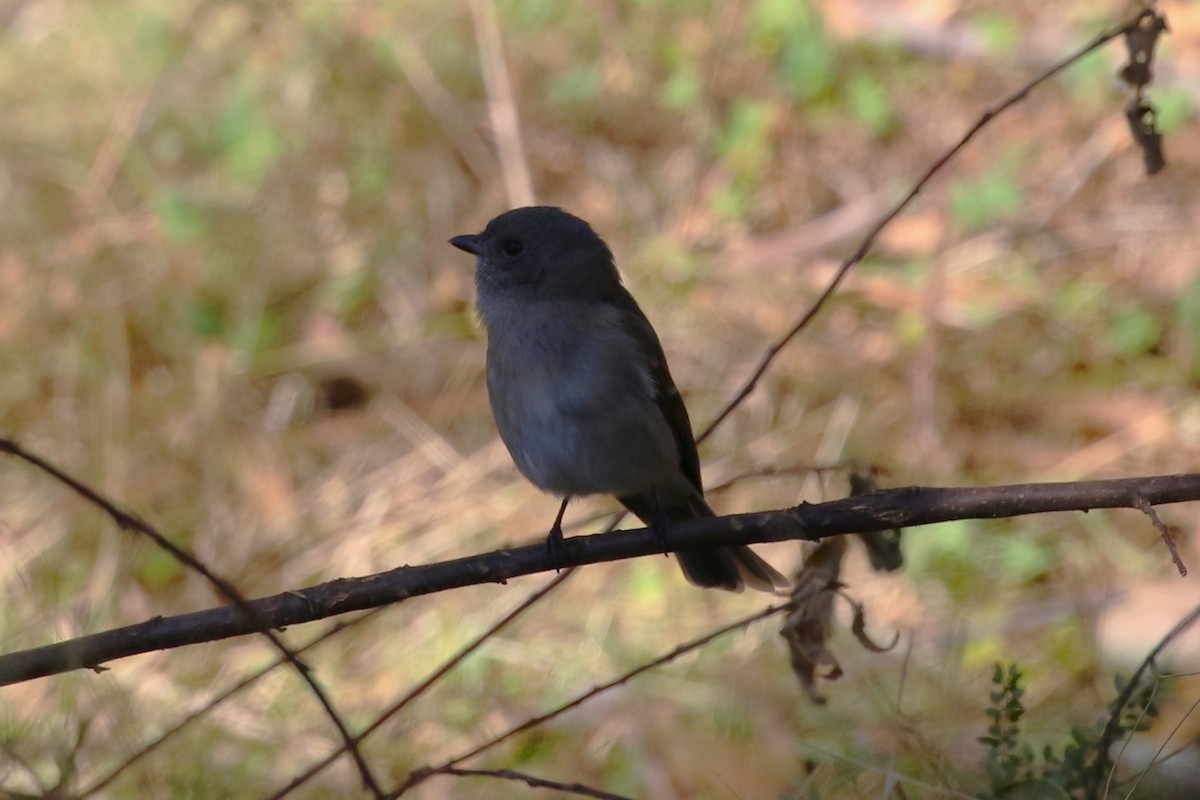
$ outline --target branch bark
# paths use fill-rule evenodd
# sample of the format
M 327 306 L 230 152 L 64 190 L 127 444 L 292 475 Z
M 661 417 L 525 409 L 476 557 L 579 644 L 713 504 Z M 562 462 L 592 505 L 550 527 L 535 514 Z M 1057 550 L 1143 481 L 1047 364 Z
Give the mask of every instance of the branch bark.
M 247 602 L 255 617 L 232 605 L 147 621 L 46 646 L 0 656 L 0 686 L 82 668 L 100 669 L 101 664 L 121 657 L 259 632 L 263 621 L 277 628 L 401 601 L 411 597 L 486 583 L 503 583 L 512 578 L 554 569 L 659 554 L 664 546 L 669 550 L 796 540 L 815 541 L 832 536 L 919 526 L 960 519 L 993 519 L 1039 513 L 1106 508 L 1132 508 L 1200 500 L 1200 473 L 1098 481 L 1028 484 L 973 488 L 912 487 L 880 491 L 825 503 L 681 522 L 660 533 L 641 528 L 567 539 L 555 564 L 541 542 L 422 566 L 405 566 L 374 575 L 333 581 Z

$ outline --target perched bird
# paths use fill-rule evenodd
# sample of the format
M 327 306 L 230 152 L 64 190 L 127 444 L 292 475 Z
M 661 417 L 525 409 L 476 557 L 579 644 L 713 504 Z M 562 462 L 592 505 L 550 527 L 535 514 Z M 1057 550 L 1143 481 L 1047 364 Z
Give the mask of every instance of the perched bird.
M 661 530 L 672 522 L 715 515 L 704 499 L 697 450 L 684 402 L 671 377 L 659 339 L 643 312 L 621 281 L 611 250 L 586 222 L 555 207 L 525 207 L 507 212 L 490 221 L 482 233 L 452 237 L 449 244 L 476 256 L 477 307 L 488 334 L 487 383 L 492 411 L 500 434 L 520 471 L 537 487 L 563 497 L 610 493 L 649 526 Z M 739 591 L 746 585 L 768 592 L 788 586 L 788 580 L 745 546 L 677 552 L 685 576 L 697 586 Z M 557 520 L 549 544 L 562 533 Z

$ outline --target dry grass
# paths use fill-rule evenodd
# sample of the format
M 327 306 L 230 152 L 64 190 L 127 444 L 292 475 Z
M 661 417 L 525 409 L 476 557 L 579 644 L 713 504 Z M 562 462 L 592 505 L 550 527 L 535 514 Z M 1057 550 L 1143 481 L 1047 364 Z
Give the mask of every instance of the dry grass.
M 790 14 L 791 2 L 636 4 L 499 3 L 495 9 L 521 127 L 502 130 L 505 94 L 484 77 L 471 21 L 492 4 L 184 3 L 25 1 L 0 10 L 0 242 L 0 410 L 3 429 L 155 523 L 252 596 L 527 541 L 548 527 L 556 506 L 518 477 L 488 418 L 469 262 L 443 243 L 505 209 L 527 168 L 537 197 L 588 218 L 608 241 L 660 335 L 700 428 L 825 282 L 856 234 L 989 104 L 1123 12 L 1122 4 L 969 3 L 822 3 L 824 33 Z M 701 449 L 709 484 L 749 470 L 851 457 L 886 467 L 888 484 L 999 482 L 1193 471 L 1200 455 L 1200 252 L 1197 6 L 1166 2 L 1173 33 L 1162 42 L 1161 95 L 1170 108 L 1167 173 L 1148 181 L 1118 119 L 1126 95 L 1110 78 L 1123 54 L 1118 43 L 1007 114 L 924 195 L 746 403 Z M 974 793 L 991 662 L 1012 659 L 1027 667 L 1036 741 L 1062 743 L 1071 724 L 1091 724 L 1111 697 L 1109 671 L 1141 656 L 1140 631 L 1170 627 L 1178 612 L 1155 604 L 1133 616 L 1105 615 L 1157 584 L 1197 601 L 1195 577 L 1179 581 L 1146 520 L 1131 512 L 943 526 L 909 534 L 906 572 L 876 577 L 855 550 L 845 578 L 879 630 L 899 629 L 905 644 L 886 656 L 863 654 L 847 635 L 833 642 L 848 671 L 821 709 L 803 701 L 774 630 L 764 625 L 627 686 L 482 761 L 644 797 L 880 796 L 888 765 L 932 784 Z M 365 753 L 390 780 L 470 745 L 762 602 L 690 589 L 666 558 L 587 568 L 369 742 Z M 5 652 L 215 603 L 206 584 L 11 462 L 0 471 L 0 642 Z M 0 788 L 52 787 L 81 725 L 88 726 L 73 769 L 84 787 L 214 693 L 274 656 L 253 638 L 127 659 L 101 675 L 73 674 L 2 690 Z M 278 670 L 114 783 L 107 797 L 262 796 L 329 751 L 336 736 L 295 677 Z M 351 722 L 360 726 L 546 578 L 532 578 L 403 603 L 317 647 L 309 660 Z M 713 498 L 720 510 L 763 508 L 841 495 L 840 478 L 744 480 Z M 517 797 L 514 787 L 446 777 L 413 792 L 420 798 Z M 297 796 L 351 796 L 358 780 L 342 761 Z M 1163 509 L 1194 569 L 1199 561 L 1190 509 Z M 330 380 L 349 376 L 367 392 L 363 407 L 330 409 Z M 763 548 L 780 567 L 799 563 L 795 546 Z M 571 507 L 577 521 L 615 505 L 599 498 Z

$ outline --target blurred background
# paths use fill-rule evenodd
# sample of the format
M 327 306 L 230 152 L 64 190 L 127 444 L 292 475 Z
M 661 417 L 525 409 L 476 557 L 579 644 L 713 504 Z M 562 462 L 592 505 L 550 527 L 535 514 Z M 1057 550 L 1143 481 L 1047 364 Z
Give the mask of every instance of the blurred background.
M 473 313 L 472 260 L 445 244 L 515 204 L 555 203 L 590 221 L 613 248 L 626 280 L 658 330 L 697 429 L 707 424 L 877 218 L 986 108 L 1130 12 L 1129 3 L 917 0 L 428 1 L 0 0 L 0 429 L 153 523 L 252 596 L 525 543 L 545 534 L 558 505 L 519 477 L 492 426 L 483 385 L 484 339 Z M 765 509 L 845 496 L 844 473 L 749 474 L 849 459 L 879 467 L 883 486 L 1069 480 L 1193 471 L 1200 467 L 1200 122 L 1200 2 L 1161 3 L 1169 20 L 1152 89 L 1170 166 L 1148 179 L 1122 113 L 1130 92 L 1114 78 L 1126 48 L 1114 40 L 1004 114 L 933 182 L 701 452 L 708 485 L 743 477 L 710 498 L 720 512 Z M 843 627 L 829 643 L 846 672 L 817 707 L 802 695 L 774 620 L 705 647 L 475 761 L 646 798 L 881 797 L 889 769 L 972 796 L 987 786 L 980 763 L 993 662 L 1016 662 L 1026 671 L 1029 743 L 1058 747 L 1105 716 L 1116 671 L 1128 672 L 1199 597 L 1200 545 L 1193 506 L 1161 507 L 1193 575 L 1180 578 L 1147 518 L 1129 510 L 949 524 L 908 532 L 902 572 L 876 575 L 854 541 L 842 575 L 878 640 L 902 637 L 891 653 L 868 654 Z M 364 753 L 388 783 L 462 750 L 767 601 L 694 589 L 661 557 L 585 568 L 367 742 Z M 7 652 L 219 603 L 209 585 L 24 465 L 0 463 L 0 649 Z M 210 697 L 276 657 L 266 642 L 252 637 L 137 657 L 0 690 L 0 789 L 26 793 L 89 786 Z M 102 797 L 258 797 L 278 788 L 337 745 L 336 733 L 294 673 L 278 669 L 121 774 Z M 305 654 L 356 730 L 549 576 L 416 599 L 386 610 Z M 1160 686 L 1161 724 L 1133 740 L 1128 762 L 1144 766 L 1178 723 L 1158 778 L 1194 765 L 1196 679 L 1174 678 Z M 415 798 L 509 798 L 533 791 L 482 779 L 439 778 L 411 793 Z M 357 797 L 359 778 L 344 758 L 294 796 Z M 597 531 L 616 502 L 597 497 L 570 507 L 571 532 Z M 1182 672 L 1200 666 L 1200 639 L 1172 647 L 1167 662 Z M 796 570 L 801 548 L 788 543 L 759 549 L 782 570 Z M 287 631 L 298 646 L 324 630 L 325 622 Z

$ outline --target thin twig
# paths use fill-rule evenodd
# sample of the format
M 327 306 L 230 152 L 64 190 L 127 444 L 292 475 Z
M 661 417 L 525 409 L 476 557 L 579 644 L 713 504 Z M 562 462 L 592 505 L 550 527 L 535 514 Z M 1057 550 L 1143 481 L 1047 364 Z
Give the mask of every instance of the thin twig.
M 738 483 L 747 480 L 768 477 L 773 477 L 812 473 L 820 475 L 825 473 L 854 470 L 859 468 L 860 463 L 853 460 L 826 464 L 808 464 L 768 465 L 757 469 L 747 470 L 737 473 L 712 486 L 706 487 L 706 495 L 716 494 L 728 490 Z
M 461 105 L 439 80 L 433 69 L 415 42 L 407 37 L 397 37 L 393 43 L 397 64 L 404 76 L 428 109 L 438 121 L 451 143 L 462 157 L 467 169 L 482 178 L 487 172 L 487 167 L 491 161 L 491 153 L 482 139 L 476 134 L 467 118 L 461 111 Z
M 953 798 L 957 800 L 978 800 L 978 795 L 964 793 L 949 787 L 928 783 L 917 778 L 893 771 L 887 774 L 895 776 L 901 783 L 921 789 L 924 793 L 921 797 L 934 796 Z M 852 766 L 865 772 L 884 773 L 882 768 L 865 760 L 853 757 L 828 749 L 805 740 L 801 739 L 796 742 L 801 747 L 813 751 L 830 760 Z M 901 787 L 897 786 L 896 796 L 902 800 L 905 796 Z
M 572 568 L 560 573 L 542 587 L 528 596 L 524 601 L 461 649 L 403 697 L 380 715 L 355 738 L 354 743 L 359 743 L 414 700 L 422 695 L 437 682 L 483 644 L 519 617 L 527 610 L 564 583 L 574 573 Z M 344 744 L 335 751 L 292 780 L 287 786 L 270 796 L 269 800 L 279 800 L 318 774 L 335 761 L 347 748 Z
M 1167 526 L 1162 521 L 1151 503 L 1144 498 L 1139 498 L 1138 507 L 1150 520 L 1162 538 L 1181 576 L 1186 577 L 1188 570 L 1182 561 L 1173 538 Z
M 547 788 L 570 794 L 602 800 L 631 800 L 631 798 L 596 789 L 579 783 L 563 783 L 540 778 L 528 774 L 507 769 L 495 770 L 476 770 L 448 767 L 430 773 L 430 777 L 435 774 L 471 777 L 492 777 L 524 783 L 533 788 Z
M 865 257 L 882 231 L 905 210 L 938 172 L 947 164 L 998 115 L 1025 99 L 1029 92 L 1111 40 L 1139 27 L 1144 17 L 1153 12 L 1143 11 L 1128 20 L 1100 35 L 1071 55 L 1057 62 L 1040 75 L 983 112 L 978 119 L 952 147 L 932 164 L 903 198 L 871 229 L 855 251 L 841 264 L 827 286 L 805 313 L 778 339 L 768 347 L 761 359 L 742 386 L 697 438 L 698 442 L 706 439 L 752 392 L 777 357 L 804 328 L 808 326 L 835 292 L 849 271 Z
M 1097 800 L 1106 793 L 1101 791 L 1107 789 L 1107 779 L 1104 773 L 1104 755 L 1113 744 L 1124 711 L 1138 687 L 1145 672 L 1155 664 L 1166 647 L 1200 619 L 1200 605 L 1198 605 L 1172 628 L 1146 657 L 1133 674 L 1113 705 L 1111 712 L 1096 747 L 1096 756 L 1091 778 L 1086 789 L 1087 800 Z
M 1155 766 L 1166 762 L 1171 756 L 1160 758 L 1172 738 L 1177 734 L 1188 719 L 1200 706 L 1200 696 L 1196 699 L 1171 730 L 1164 739 L 1150 761 L 1133 782 L 1125 796 L 1127 800 L 1134 796 L 1139 785 Z M 1190 749 L 1192 745 L 1184 745 Z M 1157 679 L 1161 682 L 1162 676 Z
M 297 656 L 274 632 L 270 621 L 264 618 L 231 583 L 214 572 L 189 551 L 171 541 L 150 524 L 123 510 L 91 488 L 40 457 L 26 450 L 13 440 L 0 437 L 0 450 L 39 469 L 106 513 L 121 530 L 137 532 L 147 537 L 181 563 L 201 576 L 214 586 L 223 597 L 235 605 L 253 631 L 264 635 L 301 676 L 338 730 L 346 744 L 358 768 L 365 786 L 379 799 L 383 794 L 362 754 L 353 743 L 352 735 L 326 693 L 311 674 L 309 668 Z M 92 661 L 83 665 L 96 668 L 99 662 Z
M 136 762 L 152 753 L 195 721 L 205 716 L 219 705 L 280 666 L 289 663 L 285 657 L 280 657 L 275 662 L 244 678 L 214 697 L 141 748 L 108 774 L 74 796 L 74 800 L 84 800 L 105 788 Z M 362 623 L 382 611 L 384 607 L 379 607 L 368 611 L 351 620 L 338 622 L 303 646 L 295 649 L 296 655 L 300 655 L 336 634 Z
M 530 171 L 522 142 L 519 116 L 503 50 L 503 43 L 496 11 L 492 0 L 470 0 L 470 5 L 488 101 L 489 114 L 494 134 L 508 201 L 511 206 L 530 206 L 535 198 Z
M 1125 753 L 1133 738 L 1134 734 L 1140 730 L 1157 694 L 1161 684 L 1156 678 L 1148 697 L 1146 697 L 1139 710 L 1138 717 L 1128 728 L 1128 732 L 1123 741 L 1119 752 L 1111 761 L 1111 767 L 1109 771 L 1104 796 L 1109 797 L 1112 782 L 1115 776 L 1118 763 L 1124 758 Z M 1097 751 L 1095 757 L 1102 759 L 1104 751 Z
M 632 670 L 628 671 L 608 682 L 598 685 L 551 710 L 526 721 L 460 755 L 452 758 L 437 766 L 415 771 L 389 797 L 397 797 L 430 776 L 483 753 L 521 733 L 557 717 L 597 696 L 646 672 L 670 662 L 685 654 L 697 649 L 716 639 L 774 615 L 792 609 L 792 602 L 769 607 L 735 621 L 705 635 L 680 645 L 669 652 Z

